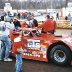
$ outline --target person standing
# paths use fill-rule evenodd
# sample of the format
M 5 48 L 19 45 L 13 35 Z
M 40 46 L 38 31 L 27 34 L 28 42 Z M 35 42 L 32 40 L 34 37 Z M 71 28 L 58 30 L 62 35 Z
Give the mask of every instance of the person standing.
M 31 19 L 31 15 L 29 15 L 28 14 L 26 23 L 28 28 L 32 28 L 33 24 L 33 20 Z
M 18 21 L 16 17 L 15 17 L 13 21 L 14 25 L 15 25 L 15 29 L 18 30 L 21 26 L 20 22 Z
M 0 40 L 4 42 L 5 47 L 2 47 L 1 56 L 0 60 L 8 61 L 12 61 L 13 60 L 9 58 L 11 46 L 10 38 L 9 37 L 10 33 L 10 29 L 14 30 L 12 29 L 14 29 L 14 24 L 12 22 L 10 23 L 11 18 L 9 16 L 5 16 L 5 19 L 4 16 L 1 16 L 0 29 Z M 5 48 L 6 46 L 6 50 Z M 5 20 L 5 21 L 4 22 L 4 20 Z M 5 54 L 5 55 L 4 56 L 4 54 Z
M 69 12 L 68 16 L 68 20 L 72 21 L 71 20 L 71 14 Z
M 21 15 L 19 12 L 17 16 L 18 16 L 18 19 L 20 19 Z
M 56 20 L 59 20 L 59 13 L 57 13 L 56 16 Z
M 12 51 L 16 58 L 15 69 L 17 70 L 14 72 L 22 72 L 22 54 L 24 51 L 22 46 L 24 45 L 21 45 L 25 43 L 23 42 L 22 44 L 22 35 L 20 31 L 19 35 L 17 31 L 14 33 L 16 34 L 16 32 L 17 32 L 17 35 L 15 37 L 13 33 L 12 35 L 13 40 L 13 44 L 12 47 L 13 45 Z
M 48 33 L 46 32 L 53 34 L 54 32 L 54 23 L 52 19 L 51 19 L 49 15 L 47 15 L 47 19 L 44 23 L 39 26 L 38 27 L 38 28 L 42 28 L 42 32 L 44 33 Z
M 11 37 L 13 38 L 11 38 L 12 40 L 13 42 L 12 45 L 13 43 L 12 48 L 13 46 L 12 50 L 16 58 L 15 69 L 17 70 L 14 72 L 22 72 L 22 55 L 23 51 L 22 46 L 22 34 L 20 22 L 16 19 L 18 18 L 14 18 L 14 23 L 16 31 L 15 29 L 14 32 L 16 34 L 17 32 L 17 35 L 14 35 L 13 33 Z M 20 31 L 20 32 L 19 33 L 19 31 Z M 24 44 L 24 43 L 23 42 L 23 44 Z
M 53 35 L 57 27 L 56 20 L 55 22 L 53 15 L 51 18 L 53 21 L 53 33 L 52 33 Z
M 34 16 L 32 16 L 33 23 L 33 27 L 38 27 L 38 22 L 35 18 L 34 20 Z

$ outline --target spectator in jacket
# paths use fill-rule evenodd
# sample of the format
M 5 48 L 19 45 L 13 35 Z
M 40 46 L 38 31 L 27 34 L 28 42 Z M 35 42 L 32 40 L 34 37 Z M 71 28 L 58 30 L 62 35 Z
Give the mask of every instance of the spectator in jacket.
M 18 21 L 16 17 L 15 17 L 13 22 L 15 26 L 15 29 L 18 30 L 21 26 L 20 22 Z
M 32 15 L 33 25 L 34 27 L 38 27 L 38 21 L 35 19 L 34 18 Z
M 3 15 L 1 18 L 0 26 L 1 24 L 0 29 L 0 40 L 2 40 L 5 46 L 5 47 L 2 47 L 1 56 L 0 60 L 8 61 L 12 61 L 13 60 L 9 58 L 9 57 L 11 46 L 10 38 L 9 37 L 11 28 L 13 30 L 14 29 L 14 25 L 13 22 L 10 23 L 11 18 L 9 16 L 5 16 L 5 18 L 4 17 Z M 4 22 L 4 18 L 5 20 Z M 6 49 L 4 48 L 6 47 Z M 2 25 L 3 25 L 3 26 L 2 27 Z

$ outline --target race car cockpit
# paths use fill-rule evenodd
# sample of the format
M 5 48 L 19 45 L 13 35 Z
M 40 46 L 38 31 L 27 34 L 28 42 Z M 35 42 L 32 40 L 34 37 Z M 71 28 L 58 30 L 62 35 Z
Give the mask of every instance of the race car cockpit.
M 26 36 L 36 36 L 34 35 L 39 36 L 41 35 L 41 31 L 40 30 L 32 29 L 33 28 L 28 28 L 27 30 L 27 28 L 23 30 L 23 35 Z

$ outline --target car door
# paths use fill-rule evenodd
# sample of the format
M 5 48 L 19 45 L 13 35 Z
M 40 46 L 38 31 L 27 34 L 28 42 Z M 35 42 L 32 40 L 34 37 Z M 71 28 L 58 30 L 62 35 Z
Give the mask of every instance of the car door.
M 23 53 L 24 56 L 22 57 L 27 58 L 31 58 L 32 59 L 38 57 L 36 56 L 40 56 L 39 53 L 41 49 L 40 48 L 40 39 L 34 34 L 30 32 L 23 32 L 22 42 L 24 50 L 24 55 Z

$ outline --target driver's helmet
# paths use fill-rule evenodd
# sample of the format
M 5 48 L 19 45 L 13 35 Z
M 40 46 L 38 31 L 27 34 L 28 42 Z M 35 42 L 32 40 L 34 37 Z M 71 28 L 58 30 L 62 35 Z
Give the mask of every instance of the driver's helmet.
M 24 36 L 29 36 L 30 32 L 26 31 L 23 32 Z

